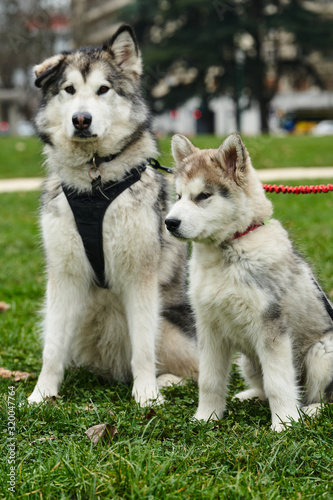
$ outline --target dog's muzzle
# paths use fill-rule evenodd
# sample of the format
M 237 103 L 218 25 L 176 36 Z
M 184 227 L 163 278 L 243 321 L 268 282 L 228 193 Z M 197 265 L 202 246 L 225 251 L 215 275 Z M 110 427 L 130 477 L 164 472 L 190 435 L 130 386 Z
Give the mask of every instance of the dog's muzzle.
M 176 235 L 177 231 L 179 228 L 181 224 L 181 220 L 173 218 L 168 218 L 166 219 L 165 220 L 165 224 L 168 231 L 175 235 Z

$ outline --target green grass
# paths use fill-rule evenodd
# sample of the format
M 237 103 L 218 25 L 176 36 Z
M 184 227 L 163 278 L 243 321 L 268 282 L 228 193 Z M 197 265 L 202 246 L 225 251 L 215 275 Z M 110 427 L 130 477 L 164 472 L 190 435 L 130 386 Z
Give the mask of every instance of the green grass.
M 39 310 L 42 305 L 45 282 L 43 258 L 38 227 L 39 192 L 0 194 L 0 300 L 10 304 L 12 309 L 0 314 L 0 367 L 32 373 L 35 377 L 25 381 L 15 382 L 0 378 L 0 415 L 1 427 L 0 448 L 3 459 L 0 463 L 0 498 L 55 499 L 251 499 L 332 499 L 333 405 L 326 405 L 319 417 L 299 423 L 280 435 L 270 431 L 270 412 L 267 405 L 258 401 L 239 403 L 230 397 L 244 386 L 234 368 L 231 380 L 227 411 L 219 425 L 192 422 L 191 417 L 197 407 L 198 390 L 192 382 L 183 388 L 174 387 L 165 391 L 166 403 L 147 419 L 148 410 L 140 409 L 132 399 L 130 387 L 104 384 L 98 377 L 83 370 L 68 370 L 61 391 L 62 399 L 39 407 L 26 405 L 26 397 L 31 393 L 41 366 L 41 343 L 39 339 Z M 318 195 L 269 195 L 275 205 L 275 214 L 287 227 L 296 245 L 313 265 L 326 290 L 333 295 L 333 201 L 333 193 Z M 12 496 L 8 490 L 9 456 L 8 439 L 8 387 L 15 387 L 16 493 Z M 90 426 L 106 422 L 115 426 L 118 431 L 111 442 L 94 447 L 84 433 Z M 92 411 L 85 411 L 88 403 L 92 403 Z M 54 438 L 38 442 L 39 438 Z
M 190 420 L 197 406 L 197 389 L 192 383 L 184 388 L 174 387 L 165 391 L 166 402 L 151 419 L 145 418 L 148 411 L 138 407 L 130 397 L 131 387 L 104 384 L 99 378 L 82 370 L 68 370 L 61 391 L 62 399 L 40 407 L 29 407 L 25 402 L 37 378 L 19 382 L 0 379 L 1 445 L 3 459 L 0 466 L 0 498 L 59 499 L 261 499 L 332 499 L 332 485 L 333 407 L 327 404 L 320 417 L 296 424 L 280 436 L 270 431 L 270 412 L 267 405 L 258 401 L 240 403 L 229 399 L 226 415 L 219 425 L 194 423 Z M 29 371 L 37 376 L 41 366 L 41 347 L 38 330 L 38 310 L 41 305 L 44 286 L 43 257 L 39 244 L 37 218 L 39 193 L 0 194 L 1 215 L 0 298 L 11 305 L 11 309 L 0 315 L 1 346 L 0 366 L 13 370 Z M 333 218 L 326 215 L 333 212 L 333 194 L 297 196 L 271 194 L 277 216 L 284 222 L 298 246 L 315 266 L 328 291 L 333 289 L 333 263 L 332 248 Z M 7 489 L 7 475 L 9 471 L 7 440 L 7 406 L 8 386 L 15 386 L 16 450 L 16 493 L 12 498 Z M 115 425 L 118 432 L 111 442 L 94 447 L 84 433 L 90 426 L 106 422 Z M 243 386 L 234 368 L 230 389 L 230 396 Z M 42 437 L 55 439 L 41 442 L 33 442 Z M 93 403 L 92 412 L 84 409 L 89 403 Z
M 36 138 L 17 137 L 7 136 L 9 137 L 0 136 L 0 179 L 7 178 L 34 177 L 39 177 L 44 175 L 44 171 L 42 167 L 42 155 L 41 157 L 42 146 L 41 142 Z
M 244 141 L 250 153 L 255 168 L 280 168 L 300 166 L 308 167 L 317 166 L 333 166 L 333 142 L 331 137 L 291 136 L 281 137 L 260 136 L 256 137 L 243 137 Z M 37 177 L 44 175 L 41 153 L 43 144 L 36 138 L 0 137 L 0 178 Z M 194 144 L 201 148 L 217 148 L 222 142 L 222 138 L 210 135 L 201 135 L 193 138 Z M 170 146 L 170 137 L 166 136 L 159 140 L 161 155 L 160 159 L 161 163 L 169 166 L 173 165 Z

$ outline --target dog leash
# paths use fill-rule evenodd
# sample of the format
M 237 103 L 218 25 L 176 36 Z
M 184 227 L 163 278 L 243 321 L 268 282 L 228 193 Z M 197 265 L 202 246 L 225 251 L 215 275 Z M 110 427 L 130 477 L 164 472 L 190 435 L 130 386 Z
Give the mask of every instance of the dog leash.
M 150 163 L 147 163 L 152 167 L 157 170 L 161 170 L 166 172 L 172 174 L 174 173 L 173 169 L 162 165 L 159 162 L 159 161 L 153 158 L 149 158 L 146 160 Z
M 275 185 L 263 184 L 263 188 L 266 192 L 270 192 L 270 193 L 274 192 L 278 194 L 282 192 L 284 194 L 297 194 L 326 193 L 333 190 L 333 185 L 331 184 L 326 185 L 294 186 Z

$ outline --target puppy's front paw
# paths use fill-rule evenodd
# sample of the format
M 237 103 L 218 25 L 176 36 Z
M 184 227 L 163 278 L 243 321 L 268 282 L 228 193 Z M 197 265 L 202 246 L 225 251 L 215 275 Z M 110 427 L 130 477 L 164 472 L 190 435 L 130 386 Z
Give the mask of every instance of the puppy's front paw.
M 208 422 L 208 421 L 217 420 L 219 419 L 215 411 L 215 410 L 208 409 L 204 410 L 199 408 L 193 417 L 193 420 L 198 420 L 198 421 L 202 420 Z
M 148 386 L 141 386 L 135 383 L 133 387 L 132 395 L 136 402 L 142 407 L 146 407 L 150 406 L 161 405 L 164 403 L 164 399 L 157 387 L 157 385 L 152 387 Z

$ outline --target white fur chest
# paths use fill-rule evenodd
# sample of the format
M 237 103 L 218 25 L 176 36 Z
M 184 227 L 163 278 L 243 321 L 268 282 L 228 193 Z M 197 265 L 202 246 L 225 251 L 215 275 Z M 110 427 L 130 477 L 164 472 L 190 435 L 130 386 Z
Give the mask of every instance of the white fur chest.
M 235 253 L 232 260 L 226 257 L 221 248 L 204 245 L 195 243 L 190 268 L 190 294 L 192 302 L 200 322 L 211 325 L 209 331 L 215 331 L 217 335 L 223 335 L 229 337 L 230 341 L 242 351 L 252 349 L 256 337 L 257 327 L 261 324 L 263 315 L 270 303 L 270 296 L 264 288 L 258 285 L 255 278 L 261 265 L 255 258 L 256 252 L 252 252 L 252 261 Z
M 141 198 L 137 200 L 134 194 L 128 190 L 122 193 L 120 197 L 114 200 L 104 216 L 103 227 L 103 243 L 106 275 L 110 280 L 110 286 L 114 292 L 118 292 L 131 281 L 137 280 L 139 273 L 157 272 L 159 260 L 159 243 L 156 235 L 158 234 L 158 218 L 152 218 L 152 209 Z

